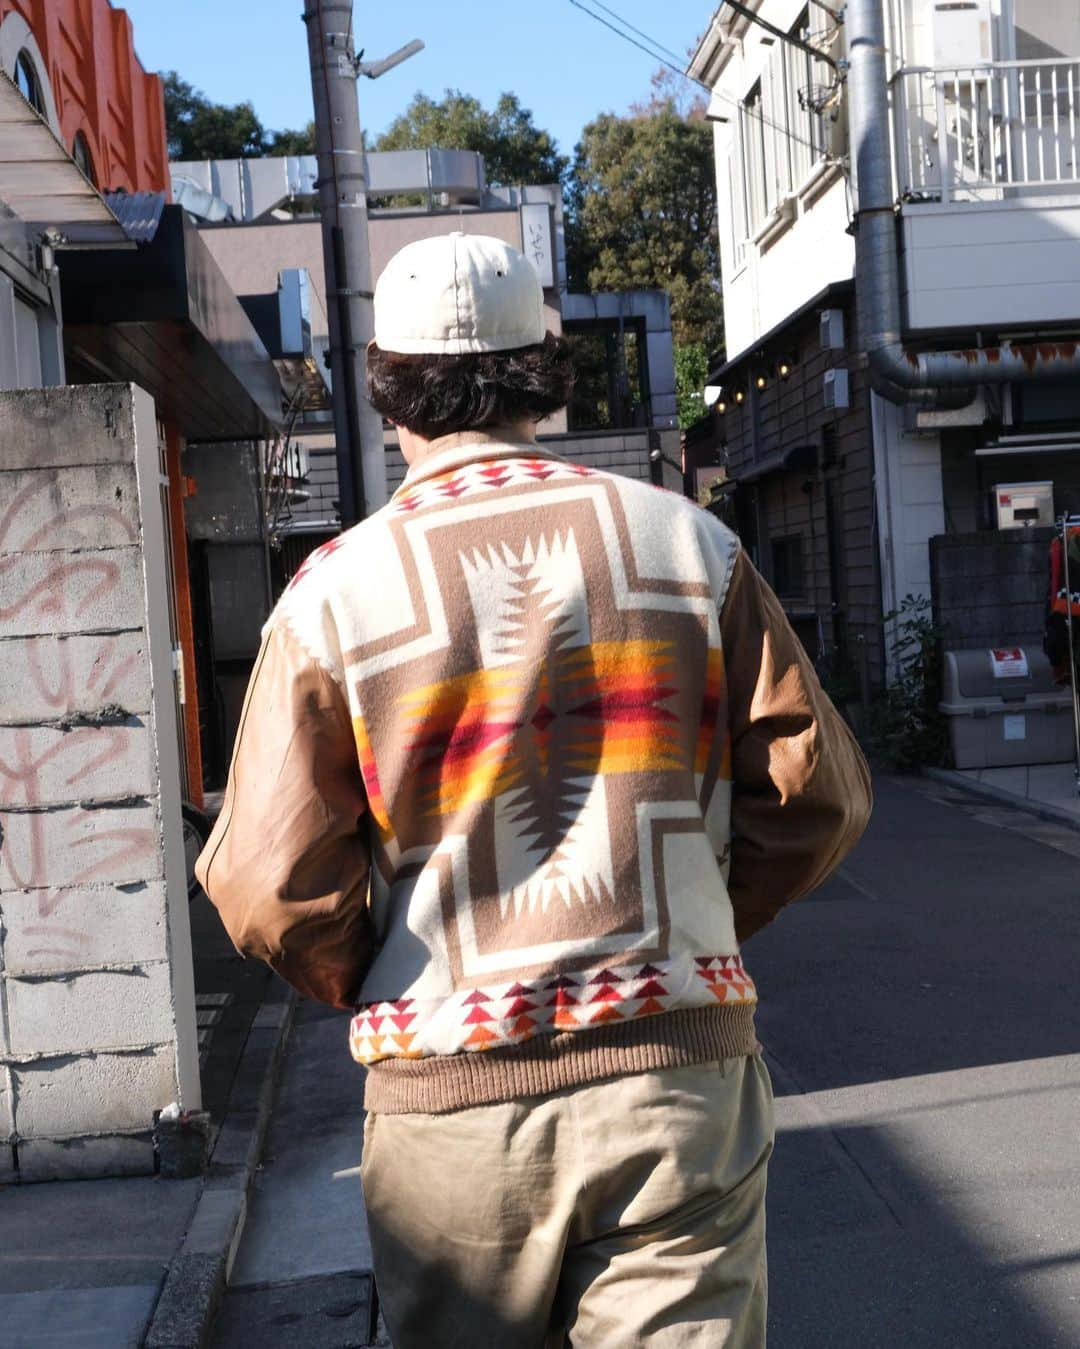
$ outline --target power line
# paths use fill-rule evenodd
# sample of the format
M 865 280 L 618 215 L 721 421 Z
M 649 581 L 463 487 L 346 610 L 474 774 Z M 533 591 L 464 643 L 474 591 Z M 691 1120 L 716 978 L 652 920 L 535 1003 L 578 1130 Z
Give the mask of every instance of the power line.
M 608 14 L 626 29 L 642 38 L 659 52 L 665 53 L 675 61 L 681 61 L 683 57 L 652 38 L 647 34 L 633 25 L 601 0 L 591 0 L 594 5 Z
M 666 58 L 653 46 L 647 46 L 631 37 L 630 34 L 585 6 L 580 0 L 570 0 L 571 4 L 641 51 L 711 95 L 712 91 L 709 86 L 689 75 L 682 68 Z M 652 44 L 653 39 L 645 39 Z M 619 18 L 619 23 L 625 22 Z M 614 13 L 609 9 L 607 13 Z M 599 0 L 593 1 L 599 4 Z
M 661 51 L 668 51 L 639 30 L 631 26 L 606 5 L 601 6 L 621 23 L 646 40 L 648 46 L 636 40 L 630 34 L 587 7 L 581 0 L 568 0 L 571 4 L 618 36 L 709 95 L 740 113 L 745 111 L 744 104 L 734 97 L 713 88 L 689 74 L 682 68 L 661 55 Z M 760 111 L 754 111 L 750 115 L 761 124 L 817 154 L 820 147 L 808 138 L 801 136 L 786 125 L 781 125 L 768 118 Z M 591 0 L 595 4 L 601 4 L 601 0 Z

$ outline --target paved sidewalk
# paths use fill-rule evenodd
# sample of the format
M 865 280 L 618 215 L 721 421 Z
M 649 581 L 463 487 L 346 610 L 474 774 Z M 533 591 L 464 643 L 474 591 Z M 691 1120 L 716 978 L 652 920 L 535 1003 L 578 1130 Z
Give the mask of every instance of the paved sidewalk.
M 202 1181 L 166 1181 L 145 1178 L 48 1183 L 0 1188 L 0 1348 L 11 1349 L 137 1349 L 148 1324 L 168 1265 L 181 1241 L 198 1198 Z
M 362 1073 L 349 1057 L 347 1045 L 348 1014 L 302 1001 L 291 1036 L 262 1163 L 254 1183 L 244 1234 L 212 1342 L 216 1349 L 245 1349 L 256 1342 L 260 1349 L 339 1349 L 371 1343 L 371 1258 L 359 1174 L 362 1134 Z
M 0 1186 L 0 1349 L 134 1349 L 142 1343 L 169 1267 L 179 1250 L 203 1188 L 203 1179 L 177 1181 L 146 1177 Z M 264 967 L 239 960 L 206 899 L 200 896 L 191 906 L 201 1044 L 204 1105 L 217 1127 L 221 1123 L 252 1022 L 272 981 Z
M 961 770 L 949 769 L 928 770 L 934 779 L 968 788 L 972 791 L 1064 823 L 1080 829 L 1080 801 L 1075 766 L 1070 763 Z

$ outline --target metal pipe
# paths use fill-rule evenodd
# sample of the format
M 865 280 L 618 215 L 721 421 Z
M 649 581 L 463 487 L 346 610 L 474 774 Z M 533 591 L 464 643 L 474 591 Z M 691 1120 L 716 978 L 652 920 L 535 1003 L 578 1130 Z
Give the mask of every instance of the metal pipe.
M 314 104 L 319 196 L 323 243 L 340 512 L 344 528 L 355 523 L 386 502 L 385 463 L 382 422 L 366 398 L 366 346 L 373 333 L 372 291 L 363 142 L 359 119 L 356 60 L 352 35 L 352 0 L 305 0 L 303 19 L 307 27 Z
M 900 275 L 889 127 L 888 85 L 882 0 L 849 0 L 846 16 L 848 47 L 851 130 L 857 177 L 856 248 L 857 320 L 860 346 L 868 356 L 873 388 L 890 401 L 940 405 L 955 402 L 959 392 L 984 384 L 1080 375 L 1080 342 L 1007 343 L 991 348 L 978 347 L 949 351 L 909 351 L 903 346 L 901 330 Z

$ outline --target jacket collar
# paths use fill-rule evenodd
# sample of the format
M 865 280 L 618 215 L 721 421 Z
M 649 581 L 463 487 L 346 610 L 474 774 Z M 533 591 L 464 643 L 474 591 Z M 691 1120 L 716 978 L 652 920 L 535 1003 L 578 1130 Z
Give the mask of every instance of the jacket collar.
M 393 498 L 420 483 L 477 462 L 486 462 L 500 459 L 519 458 L 565 462 L 565 458 L 534 442 L 511 442 L 498 435 L 481 431 L 469 431 L 452 434 L 432 442 L 432 447 L 420 462 L 409 468 L 405 478 L 394 493 Z

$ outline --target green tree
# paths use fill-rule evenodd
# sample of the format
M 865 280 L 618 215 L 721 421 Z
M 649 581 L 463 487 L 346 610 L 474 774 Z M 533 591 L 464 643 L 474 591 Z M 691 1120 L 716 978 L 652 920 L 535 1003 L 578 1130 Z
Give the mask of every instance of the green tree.
M 586 126 L 577 147 L 568 185 L 568 261 L 572 287 L 596 292 L 656 287 L 671 295 L 674 337 L 678 347 L 701 343 L 710 355 L 720 351 L 723 335 L 713 138 L 699 102 L 684 116 L 674 98 L 661 90 L 647 106 L 636 108 L 628 118 L 605 113 Z
M 314 121 L 310 121 L 302 130 L 286 130 L 270 133 L 266 148 L 266 153 L 273 156 L 299 156 L 315 154 L 316 150 Z
M 302 155 L 315 153 L 314 123 L 310 121 L 304 129 L 267 132 L 250 102 L 228 105 L 215 103 L 174 71 L 163 77 L 168 152 L 171 159 L 179 160 L 247 158 L 268 155 Z
M 677 412 L 680 429 L 686 429 L 701 419 L 707 412 L 704 401 L 704 389 L 709 367 L 709 352 L 703 342 L 676 345 L 674 350 Z
M 492 111 L 484 108 L 478 99 L 449 88 L 440 102 L 418 92 L 406 110 L 376 139 L 373 149 L 380 151 L 435 148 L 473 150 L 484 156 L 488 180 L 496 185 L 561 183 L 570 162 L 560 153 L 550 134 L 534 125 L 531 111 L 522 107 L 516 95 L 503 92 Z
M 174 71 L 164 75 L 164 97 L 169 158 L 182 160 L 251 157 L 265 153 L 266 133 L 251 103 L 245 102 L 230 106 L 214 103 Z

